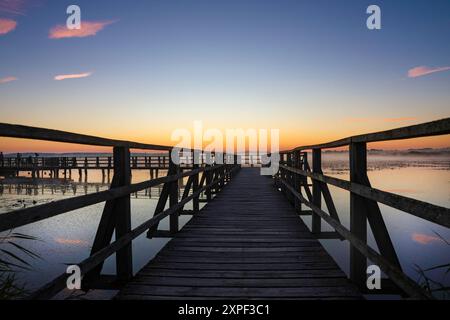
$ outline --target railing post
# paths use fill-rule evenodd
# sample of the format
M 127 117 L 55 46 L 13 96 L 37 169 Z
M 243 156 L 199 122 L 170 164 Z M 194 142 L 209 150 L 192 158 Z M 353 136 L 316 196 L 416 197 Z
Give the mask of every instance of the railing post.
M 366 244 L 367 242 L 367 210 L 364 198 L 351 192 L 350 197 L 350 231 L 362 241 Z M 367 174 L 367 156 L 366 143 L 350 143 L 350 181 L 354 183 L 360 183 L 362 178 Z M 358 285 L 363 286 L 366 280 L 367 258 L 351 245 L 350 250 L 350 279 Z
M 175 206 L 178 202 L 179 194 L 178 180 L 176 180 L 170 183 L 169 200 L 169 206 L 171 207 Z M 170 215 L 169 221 L 170 227 L 170 233 L 173 234 L 177 233 L 179 228 L 179 212 L 175 212 Z M 179 172 L 179 165 L 177 165 L 173 162 L 170 151 L 169 154 L 169 172 L 173 173 L 174 174 L 178 174 Z
M 281 180 L 287 181 L 286 180 L 286 170 L 284 169 L 280 169 L 280 176 Z M 282 154 L 281 155 L 281 161 L 283 165 L 286 165 L 287 163 L 286 158 L 286 154 L 284 153 Z M 287 190 L 286 186 L 282 183 L 281 184 L 281 190 L 284 195 L 286 195 Z
M 286 170 L 286 180 L 288 184 L 292 187 L 294 187 L 293 174 L 291 171 Z M 293 153 L 288 153 L 287 156 L 287 166 L 292 168 L 294 164 L 293 157 Z M 294 204 L 294 198 L 295 198 L 291 192 L 289 191 L 288 190 L 287 197 L 288 199 L 291 204 Z
M 195 170 L 199 169 L 199 158 L 198 151 L 193 150 L 195 151 L 192 151 L 192 166 L 193 170 Z M 199 173 L 198 173 L 193 176 L 193 193 L 197 192 L 199 189 Z M 200 209 L 199 208 L 199 196 L 193 198 L 193 212 L 198 213 Z
M 212 193 L 211 191 L 212 187 L 208 185 L 210 185 L 212 183 L 213 177 L 213 170 L 207 170 L 209 171 L 204 171 L 204 174 L 206 174 L 206 186 L 208 186 L 205 190 L 206 196 L 208 202 L 211 201 L 212 197 Z M 211 167 L 211 165 L 207 164 L 206 167 L 207 168 Z M 213 163 L 212 165 L 214 165 Z
M 127 195 L 116 200 L 113 212 L 113 214 L 116 218 L 116 239 L 120 238 L 131 231 L 131 220 L 130 195 Z M 130 150 L 125 147 L 114 147 L 114 175 L 119 177 L 118 185 L 123 186 L 131 184 Z M 117 276 L 119 280 L 127 280 L 131 278 L 133 274 L 132 253 L 131 241 L 123 248 L 117 251 L 116 260 Z
M 315 173 L 322 173 L 321 166 L 321 149 L 312 149 L 312 171 Z M 321 208 L 321 189 L 320 182 L 312 178 L 313 190 L 313 203 L 316 207 Z M 320 216 L 313 212 L 312 215 L 312 233 L 321 233 L 321 220 Z
M 300 151 L 294 151 L 294 167 L 298 169 L 301 169 L 301 160 Z M 301 179 L 299 174 L 294 174 L 294 187 L 297 192 L 301 193 L 300 186 L 300 179 Z M 302 209 L 301 201 L 296 197 L 295 198 L 295 209 L 297 213 L 300 213 Z

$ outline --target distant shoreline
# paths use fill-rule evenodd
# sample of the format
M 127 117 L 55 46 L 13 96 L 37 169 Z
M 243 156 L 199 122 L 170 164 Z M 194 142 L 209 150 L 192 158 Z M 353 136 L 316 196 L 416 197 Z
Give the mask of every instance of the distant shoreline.
M 369 149 L 368 152 L 369 155 L 404 156 L 450 156 L 450 148 L 422 148 L 420 149 L 390 150 L 376 149 Z M 62 153 L 52 153 L 48 152 L 42 153 L 37 152 L 39 157 L 93 157 L 91 156 L 100 157 L 105 157 L 112 156 L 112 153 L 108 153 L 102 152 L 98 153 L 94 152 L 84 152 Z M 151 155 L 156 156 L 164 156 L 168 153 L 155 152 L 151 152 L 145 153 L 139 152 L 137 153 L 132 153 L 132 156 L 147 156 Z M 323 150 L 323 154 L 347 154 L 349 150 Z M 27 157 L 32 156 L 33 158 L 36 154 L 36 152 L 20 152 L 21 157 Z M 17 153 L 5 153 L 4 156 L 6 158 L 15 158 L 17 155 Z

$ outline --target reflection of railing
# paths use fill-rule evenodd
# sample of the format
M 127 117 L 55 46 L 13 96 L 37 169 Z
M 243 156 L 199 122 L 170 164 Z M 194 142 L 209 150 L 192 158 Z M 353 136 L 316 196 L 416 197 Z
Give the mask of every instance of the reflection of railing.
M 83 284 L 85 288 L 94 288 L 123 283 L 133 277 L 131 241 L 148 230 L 148 236 L 152 237 L 156 232 L 160 221 L 166 217 L 170 219 L 170 234 L 176 233 L 179 228 L 179 216 L 183 211 L 185 205 L 192 201 L 194 214 L 199 211 L 199 202 L 211 200 L 213 194 L 218 193 L 232 178 L 238 169 L 236 156 L 225 155 L 225 161 L 215 161 L 211 164 L 197 164 L 201 161 L 192 161 L 189 166 L 175 164 L 168 153 L 166 157 L 168 159 L 167 176 L 131 184 L 131 171 L 134 159 L 130 156 L 130 149 L 154 150 L 158 151 L 171 152 L 172 147 L 108 139 L 47 129 L 5 124 L 0 124 L 0 136 L 100 146 L 113 147 L 112 161 L 114 174 L 109 190 L 61 200 L 0 215 L 0 232 L 52 217 L 64 213 L 102 202 L 105 204 L 90 256 L 78 265 L 84 277 Z M 154 187 L 162 184 L 163 188 L 153 217 L 135 228 L 131 230 L 131 218 L 130 195 L 139 191 Z M 33 298 L 49 298 L 66 287 L 67 274 L 63 274 L 33 294 Z M 113 278 L 101 275 L 103 263 L 111 254 L 116 254 L 116 274 Z M 188 178 L 183 194 L 179 195 L 178 182 L 184 178 Z M 192 159 L 201 158 L 206 154 L 201 151 L 192 151 Z M 111 242 L 114 233 L 117 240 Z M 200 199 L 203 194 L 206 199 Z
M 326 237 L 329 233 L 321 232 L 321 218 L 336 230 L 336 236 L 347 239 L 351 243 L 350 256 L 350 278 L 362 288 L 365 287 L 367 276 L 366 271 L 368 259 L 377 264 L 396 286 L 409 296 L 420 298 L 430 298 L 429 294 L 425 292 L 412 280 L 403 273 L 400 263 L 380 211 L 378 202 L 446 227 L 450 227 L 450 209 L 372 188 L 367 175 L 367 143 L 374 142 L 450 134 L 450 118 L 441 120 L 382 132 L 356 136 L 328 143 L 299 147 L 281 153 L 280 170 L 275 178 L 276 184 L 289 200 L 298 210 L 300 214 L 312 214 L 312 232 Z M 350 181 L 334 178 L 323 174 L 322 169 L 321 153 L 322 149 L 341 147 L 349 145 Z M 340 222 L 328 185 L 332 185 L 350 192 L 350 230 L 344 227 Z M 379 250 L 380 254 L 367 245 L 367 222 L 369 223 Z M 312 171 L 309 165 L 306 150 L 312 150 Z M 328 213 L 322 210 L 322 196 L 328 209 Z M 302 211 L 302 204 L 308 207 L 313 211 Z M 309 183 L 308 178 L 312 180 L 312 191 Z

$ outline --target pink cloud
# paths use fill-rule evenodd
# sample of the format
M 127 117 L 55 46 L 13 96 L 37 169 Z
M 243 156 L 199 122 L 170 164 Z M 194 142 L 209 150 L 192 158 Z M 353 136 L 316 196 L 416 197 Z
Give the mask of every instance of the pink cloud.
M 0 84 L 2 84 L 18 80 L 16 77 L 12 77 L 12 76 L 10 77 L 0 78 Z
M 0 18 L 0 35 L 3 35 L 8 33 L 14 30 L 17 26 L 17 22 L 13 20 Z
M 419 233 L 413 233 L 412 236 L 412 240 L 418 243 L 425 245 L 427 245 L 434 242 L 440 242 L 443 240 L 438 237 Z
M 80 38 L 97 35 L 96 34 L 107 26 L 115 22 L 116 21 L 81 21 L 81 29 L 69 29 L 64 25 L 58 25 L 54 27 L 50 30 L 49 37 L 51 39 L 75 38 L 74 37 Z
M 450 66 L 442 67 L 432 68 L 425 66 L 421 66 L 410 69 L 408 72 L 408 77 L 410 78 L 414 78 L 422 76 L 427 75 L 438 72 L 446 71 L 450 70 Z
M 87 73 L 74 74 L 56 75 L 54 78 L 54 80 L 61 81 L 61 80 L 74 79 L 84 78 L 88 77 L 93 73 L 91 72 L 85 72 Z

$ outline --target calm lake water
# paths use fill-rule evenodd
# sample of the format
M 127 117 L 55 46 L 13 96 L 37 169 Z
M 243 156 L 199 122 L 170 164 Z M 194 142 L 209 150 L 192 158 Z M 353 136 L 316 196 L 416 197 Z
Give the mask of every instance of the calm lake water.
M 65 271 L 67 264 L 76 264 L 88 257 L 104 204 L 101 203 L 19 228 L 13 231 L 23 233 L 37 237 L 40 241 L 25 241 L 20 243 L 42 257 L 31 261 L 34 270 L 18 272 L 18 278 L 31 290 L 38 288 Z M 391 156 L 369 156 L 369 177 L 373 187 L 450 208 L 450 157 L 424 157 L 420 158 Z M 450 263 L 450 245 L 446 244 L 440 237 L 450 241 L 450 230 L 386 206 L 380 205 L 381 210 L 404 271 L 413 279 L 419 280 L 419 275 L 416 270 L 417 266 L 426 269 L 437 265 Z M 107 189 L 108 183 L 102 180 L 101 172 L 89 171 L 88 182 L 78 182 L 78 173 L 74 171 L 71 181 L 66 182 L 47 180 L 35 185 L 4 180 L 0 184 L 0 214 L 22 208 L 66 198 Z M 137 226 L 151 217 L 155 209 L 160 189 L 152 188 L 151 192 L 147 190 L 132 196 L 132 226 Z M 134 270 L 138 271 L 167 243 L 168 239 L 147 239 L 145 233 L 133 241 L 133 256 Z M 324 154 L 323 159 L 325 173 L 342 179 L 349 179 L 347 154 L 330 155 Z M 348 274 L 349 266 L 349 245 L 347 241 L 333 240 L 321 240 L 323 245 L 343 270 Z M 330 186 L 334 201 L 342 223 L 349 228 L 349 192 Z M 426 273 L 434 280 L 448 286 L 450 282 L 450 276 L 446 276 L 445 269 Z M 133 183 L 149 179 L 149 171 L 133 171 Z M 115 270 L 114 256 L 106 261 L 103 273 L 112 274 Z M 95 298 L 109 298 L 112 293 L 96 292 L 89 294 Z M 160 223 L 160 229 L 168 229 L 168 218 Z M 180 216 L 180 226 L 188 221 L 191 216 Z M 372 234 L 369 230 L 369 244 L 376 249 Z M 323 222 L 323 229 L 328 232 L 333 230 Z M 302 217 L 309 227 L 311 217 Z M 190 203 L 185 209 L 191 209 Z

